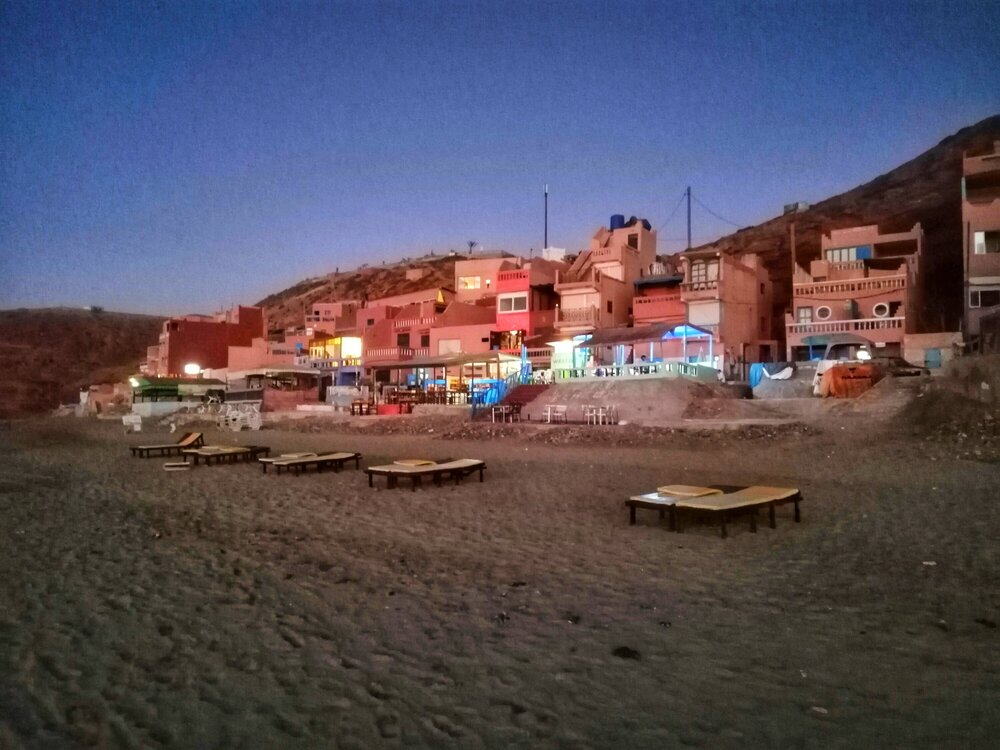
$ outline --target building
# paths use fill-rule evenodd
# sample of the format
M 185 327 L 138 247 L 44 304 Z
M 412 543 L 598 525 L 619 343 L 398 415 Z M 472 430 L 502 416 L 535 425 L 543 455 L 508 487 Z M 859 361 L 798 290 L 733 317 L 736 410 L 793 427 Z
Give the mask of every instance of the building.
M 553 290 L 559 295 L 559 304 L 555 318 L 555 327 L 561 336 L 574 336 L 591 332 L 595 329 L 628 325 L 633 313 L 632 307 L 635 281 L 648 273 L 656 259 L 656 232 L 652 230 L 648 221 L 632 217 L 627 223 L 622 215 L 612 215 L 609 228 L 601 227 L 595 234 L 588 249 L 580 253 L 567 271 L 557 271 Z
M 686 307 L 681 294 L 681 286 L 684 278 L 683 273 L 673 272 L 663 263 L 658 261 L 653 264 L 650 274 L 633 281 L 634 295 L 632 303 L 634 325 L 639 326 L 657 323 L 684 323 L 686 319 Z
M 772 285 L 767 272 L 756 255 L 750 254 L 736 257 L 711 249 L 684 252 L 681 256 L 684 279 L 680 286 L 681 299 L 686 307 L 686 324 L 713 333 L 711 364 L 727 376 L 745 378 L 749 363 L 772 361 L 778 354 L 778 342 L 772 338 Z M 688 349 L 688 358 L 692 361 L 705 361 L 692 358 L 707 356 L 708 342 L 700 342 L 694 355 Z
M 499 350 L 520 356 L 522 345 L 531 346 L 532 363 L 540 367 L 547 366 L 550 356 L 548 349 L 543 349 L 544 343 L 541 338 L 550 338 L 554 330 L 559 297 L 555 290 L 556 273 L 569 269 L 567 264 L 542 258 L 534 258 L 526 262 L 519 258 L 514 262 L 510 262 L 497 274 L 496 328 L 499 334 Z
M 470 303 L 487 297 L 496 296 L 496 285 L 498 274 L 503 267 L 509 264 L 510 260 L 508 256 L 493 256 L 472 258 L 456 261 L 454 269 L 455 279 L 455 300 L 465 303 Z
M 343 300 L 334 302 L 314 303 L 308 308 L 304 317 L 304 324 L 307 329 L 321 329 L 329 331 L 341 330 L 354 327 L 357 311 L 361 306 L 358 300 Z
M 914 332 L 916 316 L 913 312 L 919 305 L 918 279 L 919 263 L 924 241 L 923 231 L 919 223 L 908 232 L 882 234 L 876 224 L 832 231 L 821 237 L 821 258 L 811 261 L 808 270 L 796 264 L 793 270 L 792 310 L 785 319 L 787 356 L 791 360 L 804 360 L 820 356 L 830 336 L 837 334 L 851 334 L 868 340 L 884 355 L 902 356 L 905 334 Z
M 962 204 L 964 292 L 964 329 L 966 340 L 973 350 L 979 350 L 980 321 L 983 317 L 1000 312 L 1000 141 L 996 141 L 987 153 L 965 155 L 963 159 Z
M 264 339 L 266 335 L 266 322 L 264 310 L 259 307 L 238 306 L 211 316 L 197 315 L 170 318 L 164 322 L 157 345 L 148 347 L 145 374 L 150 376 L 173 377 L 183 375 L 186 368 L 192 369 L 196 366 L 200 370 L 226 368 L 228 364 L 230 347 L 251 347 L 255 338 Z

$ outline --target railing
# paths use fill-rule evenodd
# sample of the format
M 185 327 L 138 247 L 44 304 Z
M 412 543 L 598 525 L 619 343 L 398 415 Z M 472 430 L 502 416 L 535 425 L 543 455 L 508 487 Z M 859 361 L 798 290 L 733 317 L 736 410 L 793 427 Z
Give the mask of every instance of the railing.
M 566 325 L 570 326 L 579 325 L 596 325 L 598 318 L 597 308 L 593 305 L 579 308 L 561 308 L 557 311 L 556 320 L 556 325 Z
M 682 293 L 697 291 L 713 291 L 718 289 L 718 279 L 708 280 L 688 282 L 682 283 L 681 286 Z
M 788 334 L 836 333 L 846 333 L 858 331 L 865 331 L 889 329 L 902 329 L 905 324 L 905 316 L 898 317 L 844 320 L 804 323 L 789 323 L 785 325 Z
M 586 380 L 598 378 L 615 378 L 621 380 L 651 378 L 649 377 L 667 378 L 685 377 L 705 381 L 718 381 L 718 371 L 707 364 L 674 362 L 654 362 L 626 365 L 617 365 L 577 368 L 553 368 L 553 376 L 556 381 Z
M 490 407 L 503 401 L 509 391 L 518 385 L 532 382 L 532 368 L 530 363 L 524 363 L 519 370 L 509 375 L 500 382 L 492 384 L 485 390 L 473 393 L 471 401 L 472 411 L 472 417 L 475 418 L 479 412 L 485 408 Z
M 575 273 L 556 271 L 555 280 L 555 285 L 557 292 L 560 287 L 577 286 L 588 286 L 597 288 L 601 275 L 600 271 L 589 266 L 586 271 Z
M 498 283 L 525 280 L 529 280 L 529 271 L 524 269 L 520 269 L 516 270 L 499 272 L 497 277 Z
M 264 389 L 246 389 L 244 390 L 227 390 L 225 394 L 225 400 L 227 403 L 250 402 L 263 402 L 264 394 Z
M 878 290 L 890 291 L 896 289 L 900 289 L 906 287 L 906 276 L 891 276 L 842 281 L 812 282 L 795 282 L 794 287 L 794 296 L 809 296 L 818 294 L 849 293 Z
M 436 316 L 424 316 L 424 317 L 404 319 L 394 321 L 394 328 L 408 328 L 416 326 L 433 326 L 436 321 Z
M 429 356 L 430 352 L 428 347 L 419 348 L 399 347 L 380 347 L 365 350 L 363 359 L 368 363 L 383 361 L 407 360 L 416 357 Z

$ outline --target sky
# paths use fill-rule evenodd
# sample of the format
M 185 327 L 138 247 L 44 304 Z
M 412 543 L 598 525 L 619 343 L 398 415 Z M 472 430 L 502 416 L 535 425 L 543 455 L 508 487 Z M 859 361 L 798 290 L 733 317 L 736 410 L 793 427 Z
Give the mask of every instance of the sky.
M 659 232 L 660 253 L 685 247 L 686 217 L 680 196 L 691 185 L 694 245 L 773 217 L 794 200 L 814 202 L 856 186 L 912 158 L 963 127 L 1000 112 L 1000 4 L 994 0 L 875 2 L 822 1 L 503 2 L 58 2 L 3 0 L 0 11 L 0 308 L 99 305 L 109 310 L 160 314 L 209 313 L 237 303 L 251 304 L 308 277 L 425 254 L 477 247 L 526 254 L 543 246 L 543 185 L 549 184 L 549 245 L 579 251 L 613 213 L 646 217 Z

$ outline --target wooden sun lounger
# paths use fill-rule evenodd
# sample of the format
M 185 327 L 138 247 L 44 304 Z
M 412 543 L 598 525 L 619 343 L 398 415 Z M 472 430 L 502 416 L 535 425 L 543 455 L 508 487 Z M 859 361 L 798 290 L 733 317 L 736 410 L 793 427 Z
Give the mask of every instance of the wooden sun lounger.
M 727 521 L 733 515 L 750 514 L 751 532 L 756 532 L 756 513 L 759 508 L 767 506 L 769 513 L 769 526 L 775 529 L 775 506 L 794 502 L 796 523 L 801 521 L 799 504 L 802 499 L 800 491 L 794 488 L 751 486 L 734 492 L 691 498 L 679 499 L 675 504 L 675 510 L 689 510 L 718 516 L 720 520 L 722 538 L 727 538 Z M 679 533 L 681 529 L 678 517 L 675 528 Z
M 208 467 L 213 463 L 234 463 L 240 461 L 251 461 L 270 454 L 270 447 L 250 445 L 252 446 L 204 446 L 198 449 L 184 450 L 183 455 L 191 457 L 194 465 L 198 466 L 202 459 Z
M 678 532 L 682 531 L 677 511 L 688 510 L 693 512 L 719 516 L 721 523 L 721 536 L 727 538 L 727 523 L 731 517 L 744 514 L 750 515 L 751 531 L 756 533 L 756 511 L 762 507 L 768 507 L 770 528 L 776 528 L 775 511 L 776 506 L 793 503 L 795 509 L 794 520 L 799 523 L 801 519 L 799 504 L 803 498 L 799 489 L 761 486 L 741 487 L 717 486 L 702 488 L 673 485 L 668 487 L 688 491 L 675 494 L 665 494 L 666 487 L 661 487 L 659 492 L 631 497 L 624 503 L 630 510 L 630 524 L 635 524 L 636 508 L 658 509 L 661 519 L 667 514 L 669 528 Z
M 408 477 L 411 481 L 411 489 L 415 490 L 417 486 L 421 484 L 424 477 L 430 476 L 436 485 L 440 485 L 444 477 L 454 478 L 456 484 L 460 483 L 461 479 L 478 471 L 480 483 L 484 481 L 484 473 L 486 466 L 484 461 L 473 459 L 459 459 L 446 462 L 425 465 L 397 464 L 368 467 L 367 470 L 369 487 L 373 487 L 373 475 L 387 476 L 387 487 L 391 489 L 396 487 L 400 477 Z
M 282 457 L 259 459 L 263 468 L 263 472 L 267 473 L 268 464 L 273 466 L 280 475 L 282 468 L 292 470 L 297 474 L 312 466 L 316 467 L 317 471 L 321 471 L 326 468 L 333 468 L 337 473 L 341 470 L 346 462 L 354 460 L 356 469 L 360 468 L 361 453 L 352 452 L 329 452 L 331 453 L 316 454 L 307 456 L 289 457 Z
M 190 432 L 182 435 L 178 442 L 171 444 L 155 445 L 131 446 L 130 449 L 132 457 L 139 457 L 144 458 L 156 455 L 161 456 L 180 455 L 185 449 L 201 447 L 204 442 L 203 432 Z

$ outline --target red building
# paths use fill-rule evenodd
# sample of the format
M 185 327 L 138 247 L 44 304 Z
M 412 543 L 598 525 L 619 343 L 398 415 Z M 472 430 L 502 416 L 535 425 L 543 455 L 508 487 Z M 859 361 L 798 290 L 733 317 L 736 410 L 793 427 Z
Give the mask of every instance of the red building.
M 196 365 L 202 370 L 228 368 L 229 347 L 251 347 L 253 339 L 266 337 L 266 321 L 264 311 L 261 307 L 238 306 L 232 309 L 209 316 L 195 315 L 171 318 L 164 322 L 158 344 L 147 349 L 146 374 L 151 376 L 176 377 L 185 374 L 185 366 Z

